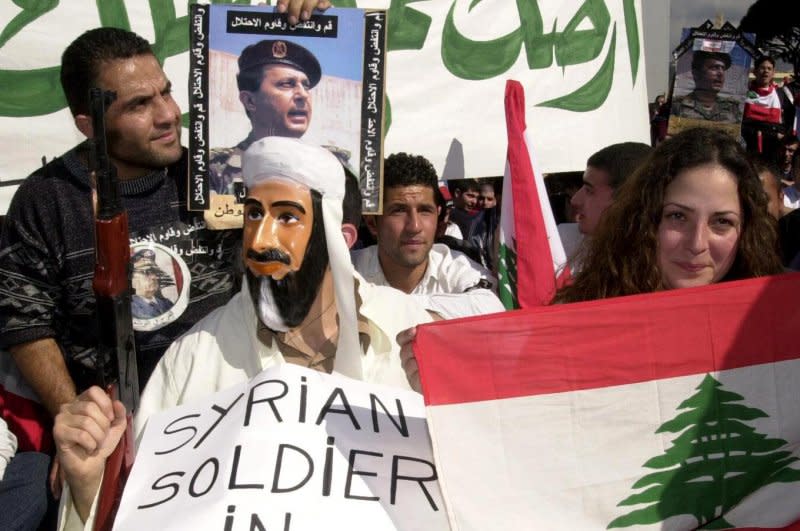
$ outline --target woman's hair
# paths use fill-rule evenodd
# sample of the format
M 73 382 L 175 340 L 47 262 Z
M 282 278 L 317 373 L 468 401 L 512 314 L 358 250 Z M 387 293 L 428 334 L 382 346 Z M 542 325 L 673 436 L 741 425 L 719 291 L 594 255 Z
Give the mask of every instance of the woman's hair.
M 742 226 L 735 259 L 723 281 L 768 275 L 783 272 L 777 249 L 777 237 L 774 221 L 768 216 L 766 199 L 760 181 L 743 148 L 729 134 L 713 129 L 697 128 L 684 131 L 659 145 L 626 182 L 622 185 L 614 202 L 605 212 L 596 231 L 577 258 L 581 269 L 573 283 L 558 292 L 554 302 L 574 302 L 663 290 L 662 276 L 657 259 L 657 237 L 667 186 L 682 172 L 705 164 L 716 163 L 735 176 L 742 215 Z

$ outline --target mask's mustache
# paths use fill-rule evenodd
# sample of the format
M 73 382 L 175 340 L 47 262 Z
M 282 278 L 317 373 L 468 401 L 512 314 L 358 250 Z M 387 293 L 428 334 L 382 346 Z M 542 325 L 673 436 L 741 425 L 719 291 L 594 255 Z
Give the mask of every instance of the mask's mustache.
M 262 252 L 257 252 L 251 249 L 248 249 L 247 254 L 247 258 L 254 261 L 263 263 L 278 262 L 288 265 L 292 264 L 289 255 L 277 249 L 272 249 Z

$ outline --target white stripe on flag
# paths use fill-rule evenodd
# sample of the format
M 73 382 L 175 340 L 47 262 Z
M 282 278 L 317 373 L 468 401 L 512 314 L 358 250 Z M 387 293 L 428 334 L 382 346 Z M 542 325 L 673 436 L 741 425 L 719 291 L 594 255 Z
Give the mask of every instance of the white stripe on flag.
M 619 505 L 625 499 L 646 489 L 633 487 L 635 482 L 657 470 L 643 466 L 647 461 L 664 454 L 683 431 L 657 433 L 660 427 L 686 410 L 678 408 L 684 400 L 695 395 L 706 374 L 695 375 L 597 389 L 441 406 L 428 406 L 428 416 L 439 473 L 453 531 L 493 529 L 602 530 L 615 519 L 649 504 Z M 763 411 L 767 416 L 742 421 L 760 434 L 789 442 L 781 450 L 800 458 L 800 414 L 785 409 L 787 403 L 796 403 L 797 383 L 800 379 L 800 359 L 712 373 L 724 390 L 744 396 L 740 404 Z M 800 518 L 800 504 L 785 501 L 800 499 L 800 482 L 774 482 L 745 498 L 736 508 L 726 513 L 724 518 L 735 526 L 784 527 Z M 633 526 L 628 529 L 695 529 L 698 523 L 692 515 L 665 516 L 664 522 Z M 674 491 L 679 496 L 684 485 L 675 484 Z M 789 467 L 799 474 L 797 461 Z

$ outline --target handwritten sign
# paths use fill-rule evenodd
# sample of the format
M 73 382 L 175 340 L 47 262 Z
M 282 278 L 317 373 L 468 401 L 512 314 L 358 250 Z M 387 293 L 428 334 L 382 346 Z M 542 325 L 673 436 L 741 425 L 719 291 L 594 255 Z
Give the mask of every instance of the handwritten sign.
M 201 402 L 183 405 L 149 418 L 131 476 L 126 487 L 114 529 L 223 529 L 227 531 L 262 529 L 290 531 L 313 530 L 447 530 L 448 526 L 433 462 L 422 397 L 414 392 L 373 385 L 336 375 L 329 375 L 291 365 L 270 368 L 248 382 L 218 393 Z

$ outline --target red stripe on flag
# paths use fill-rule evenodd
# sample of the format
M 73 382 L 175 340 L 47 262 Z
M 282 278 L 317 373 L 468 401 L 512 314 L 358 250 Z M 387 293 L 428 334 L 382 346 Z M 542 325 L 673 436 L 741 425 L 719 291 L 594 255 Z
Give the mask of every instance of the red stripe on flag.
M 10 431 L 17 437 L 18 445 L 18 452 L 31 451 L 37 451 L 52 454 L 54 450 L 54 442 L 52 436 L 52 420 L 46 409 L 40 404 L 11 392 L 0 384 L 0 414 L 7 423 Z
M 740 527 L 734 528 L 738 531 L 800 531 L 800 521 L 796 522 L 788 526 L 780 528 L 766 528 L 744 527 Z
M 797 330 L 800 323 L 800 277 L 800 273 L 650 294 L 523 310 L 458 320 L 438 322 L 420 326 L 414 345 L 427 405 L 440 405 L 590 389 L 675 377 L 800 358 Z
M 505 102 L 508 142 L 508 160 L 512 182 L 512 192 L 516 240 L 517 266 L 517 295 L 520 307 L 531 308 L 547 304 L 552 300 L 556 289 L 552 255 L 550 249 L 545 224 L 540 205 L 540 199 L 535 182 L 531 161 L 524 135 L 526 129 L 524 92 L 519 82 L 510 80 L 506 84 Z

